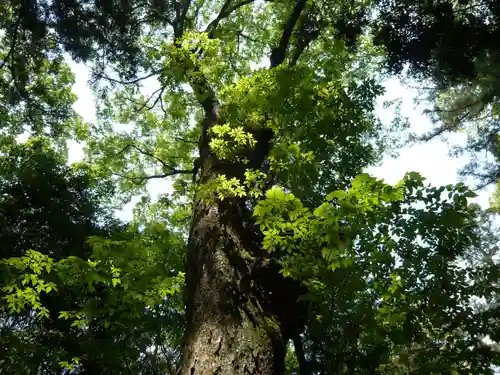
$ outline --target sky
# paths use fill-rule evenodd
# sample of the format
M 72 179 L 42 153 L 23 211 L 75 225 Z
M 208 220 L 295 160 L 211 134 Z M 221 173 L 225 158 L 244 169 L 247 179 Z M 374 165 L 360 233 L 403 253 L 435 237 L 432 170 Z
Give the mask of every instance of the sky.
M 419 172 L 432 185 L 439 186 L 459 182 L 457 171 L 468 162 L 468 156 L 456 157 L 449 157 L 449 145 L 466 141 L 464 134 L 453 134 L 448 137 L 448 145 L 444 140 L 436 139 L 426 143 L 402 148 L 397 158 L 387 156 L 379 165 L 368 168 L 367 172 L 392 184 L 396 183 L 409 171 Z M 394 109 L 383 107 L 383 101 L 401 98 L 401 114 L 409 119 L 411 131 L 419 133 L 432 129 L 432 124 L 428 117 L 423 113 L 423 108 L 414 105 L 415 90 L 404 86 L 396 79 L 391 79 L 384 82 L 386 92 L 377 102 L 376 113 L 383 122 L 391 121 L 394 115 Z M 74 105 L 74 109 L 88 122 L 95 122 L 96 118 L 93 96 L 88 85 L 89 71 L 84 65 L 70 62 L 71 67 L 75 75 L 75 84 L 73 90 L 78 97 L 77 101 Z M 73 141 L 69 141 L 69 162 L 79 161 L 83 156 L 82 147 Z M 487 208 L 489 198 L 495 186 L 490 186 L 478 193 L 478 197 L 471 200 Z M 158 180 L 151 180 L 148 189 L 153 196 L 163 193 L 166 185 L 164 181 Z M 134 200 L 117 213 L 118 218 L 129 221 L 132 217 L 132 209 L 136 201 Z

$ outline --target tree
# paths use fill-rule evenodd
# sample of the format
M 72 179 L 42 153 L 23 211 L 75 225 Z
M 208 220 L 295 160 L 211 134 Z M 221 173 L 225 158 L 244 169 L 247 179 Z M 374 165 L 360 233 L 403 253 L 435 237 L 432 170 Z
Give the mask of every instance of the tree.
M 270 68 L 250 73 L 248 59 L 260 61 L 267 52 L 250 41 L 237 43 L 238 35 L 232 28 L 256 30 L 258 18 L 252 19 L 249 3 L 222 4 L 215 14 L 215 20 L 203 28 L 203 35 L 185 26 L 195 7 L 177 13 L 172 29 L 167 32 L 171 42 L 159 42 L 168 57 L 162 65 L 154 51 L 148 64 L 156 71 L 166 69 L 158 78 L 166 92 L 159 100 L 186 102 L 198 116 L 198 125 L 190 132 L 176 126 L 189 123 L 188 113 L 167 112 L 165 121 L 152 115 L 147 104 L 132 106 L 136 110 L 115 111 L 125 122 L 130 115 L 145 126 L 137 131 L 147 142 L 117 135 L 100 144 L 115 161 L 118 169 L 123 170 L 116 155 L 136 154 L 136 158 L 155 162 L 162 170 L 153 175 L 133 171 L 124 177 L 134 182 L 184 172 L 194 174 L 189 167 L 193 147 L 199 146 L 195 185 L 200 191 L 192 204 L 193 216 L 189 236 L 186 277 L 187 329 L 182 373 L 203 373 L 210 371 L 225 373 L 278 373 L 282 372 L 286 344 L 303 330 L 305 307 L 296 301 L 303 292 L 299 282 L 281 275 L 279 261 L 261 248 L 259 230 L 253 223 L 251 208 L 266 188 L 277 182 L 314 204 L 324 191 L 343 186 L 376 156 L 375 148 L 366 138 L 377 126 L 370 113 L 371 100 L 380 90 L 376 83 L 363 78 L 364 67 L 356 74 L 347 75 L 330 64 L 334 58 L 350 65 L 352 58 L 341 40 L 324 60 L 311 61 L 310 66 L 298 64 L 302 48 L 298 34 L 292 39 L 297 24 L 303 24 L 296 33 L 315 33 L 312 17 L 318 12 L 304 2 L 271 6 L 267 11 L 282 15 L 267 27 L 276 35 L 270 38 Z M 125 89 L 118 101 L 140 101 L 131 89 Z M 295 172 L 299 165 L 310 170 L 309 177 Z M 328 51 L 318 46 L 310 48 L 312 56 Z M 190 83 L 192 93 L 183 89 L 180 83 Z M 332 82 L 330 74 L 334 74 L 345 81 Z M 317 175 L 318 183 L 311 186 L 308 180 Z M 335 102 L 344 103 L 345 109 L 339 112 Z M 165 130 L 165 123 L 172 118 L 172 125 Z M 313 149 L 323 153 L 313 158 Z M 321 43 L 328 43 L 331 38 L 326 37 Z M 287 289 L 286 296 L 278 292 Z
M 164 262 L 179 270 L 182 257 L 176 260 L 174 249 L 182 249 L 183 240 L 149 218 L 142 221 L 148 224 L 146 229 L 139 231 L 137 223 L 128 228 L 113 218 L 112 210 L 117 191 L 112 181 L 100 170 L 85 164 L 66 166 L 66 142 L 69 137 L 81 138 L 87 127 L 70 107 L 77 98 L 71 91 L 74 77 L 52 39 L 36 39 L 31 21 L 20 22 L 25 10 L 31 7 L 25 2 L 21 5 L 2 3 L 2 22 L 7 22 L 4 58 L 0 66 L 2 107 L 1 117 L 2 121 L 0 170 L 1 212 L 2 227 L 0 235 L 3 244 L 0 257 L 1 291 L 0 311 L 3 351 L 0 360 L 2 370 L 11 373 L 65 373 L 65 366 L 86 374 L 137 372 L 148 374 L 166 371 L 177 356 L 180 330 L 183 320 L 178 298 L 174 297 L 157 307 L 145 309 L 146 304 L 154 305 L 170 290 L 177 288 L 172 270 L 157 267 Z M 124 284 L 134 282 L 128 293 L 117 293 L 111 288 L 123 280 Z M 119 279 L 110 267 L 112 262 L 127 262 Z M 156 352 L 146 352 L 154 343 Z M 19 136 L 28 138 L 24 144 Z
M 187 247 L 183 358 L 178 367 L 181 374 L 280 374 L 285 370 L 294 371 L 289 341 L 293 341 L 299 373 L 401 373 L 401 366 L 422 373 L 491 373 L 490 364 L 498 362 L 498 354 L 480 340 L 491 333 L 486 323 L 494 312 L 494 306 L 475 313 L 467 303 L 472 295 L 492 299 L 488 292 L 494 276 L 482 288 L 469 281 L 470 274 L 490 272 L 481 265 L 460 264 L 470 248 L 481 245 L 477 232 L 477 209 L 466 204 L 471 192 L 463 185 L 434 188 L 425 186 L 421 177 L 411 173 L 399 184 L 391 187 L 360 172 L 379 159 L 392 139 L 373 114 L 374 100 L 382 91 L 376 68 L 383 57 L 364 30 L 372 4 L 308 1 L 261 2 L 224 0 L 215 2 L 191 1 L 147 3 L 113 2 L 12 2 L 4 19 L 7 47 L 4 68 L 29 70 L 23 61 L 10 58 L 18 53 L 40 58 L 67 50 L 91 65 L 99 98 L 99 123 L 87 127 L 69 125 L 66 134 L 76 134 L 87 144 L 87 162 L 127 193 L 141 193 L 150 179 L 173 179 L 173 192 L 144 216 L 160 220 L 145 220 L 140 210 L 137 241 L 92 238 L 93 252 L 91 258 L 51 260 L 64 282 L 77 287 L 106 285 L 106 298 L 97 294 L 87 299 L 101 304 L 62 314 L 85 333 L 96 319 L 106 330 L 118 311 L 133 310 L 133 319 L 116 319 L 126 324 L 125 332 L 140 327 L 144 311 L 156 311 L 160 315 L 179 308 L 166 295 L 178 296 L 179 248 Z M 149 342 L 126 353 L 134 363 L 159 344 Z M 21 275 L 7 286 L 7 300 L 18 301 L 11 293 L 21 282 Z M 117 372 L 138 368 L 99 361 Z M 139 87 L 149 79 L 152 94 L 144 96 Z M 111 343 L 124 331 L 110 327 Z M 167 341 L 172 353 L 179 349 L 175 340 Z M 69 364 L 74 371 L 86 371 L 77 362 Z M 128 132 L 117 129 L 116 123 L 127 124 Z M 156 251 L 165 240 L 168 252 Z M 27 51 L 38 43 L 44 48 Z M 19 35 L 22 49 L 15 49 Z
M 449 132 L 464 131 L 468 136 L 467 144 L 454 150 L 458 154 L 468 151 L 472 153 L 473 159 L 461 173 L 478 179 L 478 189 L 498 181 L 499 172 L 498 155 L 498 87 L 497 83 L 499 51 L 497 40 L 500 34 L 500 9 L 496 1 L 386 1 L 379 1 L 377 9 L 380 13 L 379 21 L 375 24 L 376 42 L 385 47 L 387 54 L 387 66 L 392 73 L 400 73 L 407 64 L 410 76 L 418 81 L 423 82 L 425 98 L 435 105 L 429 112 L 437 127 L 431 132 L 419 138 L 426 141 Z M 488 162 L 480 160 L 478 155 L 488 153 L 494 158 Z
M 114 226 L 109 214 L 95 203 L 106 194 L 105 185 L 92 188 L 92 181 L 84 170 L 73 170 L 65 166 L 55 152 L 45 142 L 33 140 L 25 144 L 11 146 L 8 153 L 0 160 L 0 189 L 2 196 L 0 205 L 2 228 L 0 234 L 0 239 L 3 245 L 1 251 L 4 288 L 2 295 L 12 276 L 4 261 L 8 259 L 18 259 L 25 255 L 26 250 L 31 250 L 33 266 L 42 259 L 34 254 L 43 254 L 57 260 L 70 256 L 89 257 L 92 248 L 86 243 L 88 235 L 105 235 Z M 67 306 L 71 298 L 60 298 L 66 294 L 73 295 L 73 300 L 78 298 L 74 291 L 63 290 L 55 299 L 48 295 L 40 298 L 45 310 L 39 310 L 46 314 L 48 319 L 40 322 L 34 321 L 32 311 L 20 309 L 13 315 L 3 315 L 8 311 L 2 306 L 2 337 L 3 345 L 8 349 L 2 359 L 2 367 L 14 371 L 14 366 L 19 365 L 21 371 L 35 368 L 52 355 L 53 343 L 58 332 L 62 332 L 66 340 L 71 341 L 69 325 L 57 320 L 58 310 L 69 310 L 74 301 Z M 17 351 L 24 362 L 16 363 L 19 358 L 10 356 Z M 30 364 L 26 363 L 29 355 L 23 354 L 31 351 L 33 358 Z M 45 285 L 49 290 L 56 287 L 52 282 Z M 62 342 L 61 346 L 68 349 L 70 345 Z M 29 344 L 36 337 L 37 345 Z M 25 294 L 24 299 L 29 301 L 29 295 Z M 31 333 L 26 337 L 22 336 L 27 332 Z
M 181 257 L 176 258 L 174 250 L 176 246 L 182 250 L 183 241 L 158 223 L 139 233 L 136 226 L 126 227 L 112 218 L 105 204 L 107 196 L 113 193 L 113 186 L 83 166 L 67 167 L 45 142 L 32 140 L 25 144 L 13 146 L 7 155 L 0 160 L 0 216 L 2 223 L 0 238 L 3 245 L 0 265 L 2 285 L 0 295 L 5 303 L 0 308 L 1 345 L 6 349 L 0 357 L 1 368 L 10 373 L 62 373 L 65 362 L 70 367 L 73 358 L 82 374 L 101 372 L 119 374 L 129 371 L 157 374 L 167 369 L 176 354 L 179 328 L 182 324 L 182 315 L 177 311 L 180 301 L 174 297 L 155 308 L 145 310 L 146 303 L 154 306 L 165 295 L 178 286 L 169 282 L 172 271 L 158 266 L 164 263 L 180 268 Z M 154 342 L 159 351 L 170 348 L 171 354 L 156 353 L 144 354 Z M 119 283 L 125 287 L 126 293 L 121 293 L 111 287 Z

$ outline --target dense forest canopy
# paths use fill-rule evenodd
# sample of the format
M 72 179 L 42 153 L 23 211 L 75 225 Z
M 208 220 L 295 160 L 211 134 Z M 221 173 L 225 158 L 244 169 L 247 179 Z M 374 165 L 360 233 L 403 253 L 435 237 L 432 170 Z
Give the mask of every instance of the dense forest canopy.
M 361 172 L 401 144 L 404 121 L 384 125 L 375 113 L 375 102 L 383 93 L 383 80 L 402 73 L 421 86 L 432 109 L 428 110 L 437 127 L 417 140 L 423 142 L 447 132 L 467 131 L 467 151 L 492 153 L 495 163 L 472 162 L 462 173 L 478 177 L 478 188 L 498 181 L 498 121 L 496 77 L 500 7 L 495 1 L 401 0 L 157 0 L 149 1 L 107 0 L 16 0 L 0 2 L 0 347 L 0 374 L 180 374 L 184 375 L 293 374 L 493 374 L 500 361 L 499 252 L 494 221 L 497 201 L 487 211 L 467 201 L 476 194 L 462 183 L 431 187 L 420 174 L 410 171 L 393 186 Z M 88 124 L 75 111 L 74 77 L 67 60 L 84 63 L 90 71 L 97 121 Z M 133 197 L 140 197 L 131 222 L 122 223 L 113 214 Z M 69 140 L 85 146 L 84 160 L 68 165 Z M 152 179 L 166 186 L 160 197 L 151 197 L 145 188 Z

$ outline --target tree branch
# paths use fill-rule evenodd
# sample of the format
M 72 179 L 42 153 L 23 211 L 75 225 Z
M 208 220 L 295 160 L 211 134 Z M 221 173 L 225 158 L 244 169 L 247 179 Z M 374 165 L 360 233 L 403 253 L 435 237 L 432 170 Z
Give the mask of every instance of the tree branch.
M 189 9 L 190 5 L 191 7 L 192 0 L 185 0 L 183 6 L 182 15 L 181 13 L 182 21 L 182 32 L 184 28 L 184 23 L 187 18 L 187 13 Z
M 297 334 L 293 339 L 293 341 L 296 357 L 298 361 L 299 365 L 299 374 L 302 375 L 308 375 L 308 365 L 306 360 L 302 343 L 302 341 L 299 334 Z
M 182 35 L 182 26 L 183 22 L 181 14 L 181 5 L 180 0 L 172 0 L 171 3 L 173 6 L 175 13 L 175 17 L 173 22 L 172 25 L 174 29 L 174 36 L 179 39 Z
M 209 38 L 213 38 L 218 25 L 219 25 L 220 21 L 229 16 L 235 11 L 241 7 L 248 4 L 254 2 L 254 0 L 243 0 L 231 6 L 231 0 L 226 0 L 219 13 L 215 19 L 208 25 L 205 31 L 208 34 Z
M 119 151 L 113 156 L 117 156 L 121 154 L 127 150 L 127 149 L 132 148 L 136 150 L 143 155 L 147 156 L 157 161 L 164 167 L 170 169 L 170 170 L 175 171 L 175 167 L 158 157 L 152 153 L 145 151 L 139 147 L 135 145 L 131 144 L 128 144 Z
M 206 130 L 210 127 L 209 123 L 214 123 L 218 117 L 218 112 L 220 104 L 212 88 L 204 76 L 198 76 L 195 78 L 193 76 L 188 80 L 200 103 L 204 109 L 205 113 L 204 129 Z M 226 0 L 217 16 L 207 27 L 205 31 L 208 34 L 209 38 L 213 38 L 216 30 L 221 20 L 227 17 L 242 6 L 252 3 L 255 0 L 243 0 L 235 4 L 231 5 L 231 0 Z M 193 71 L 197 71 L 199 69 L 195 66 L 191 66 Z
M 220 103 L 215 92 L 204 75 L 200 74 L 188 74 L 187 79 L 197 98 L 204 110 L 205 116 L 202 126 L 202 134 L 199 142 L 200 150 L 206 148 L 208 139 L 207 134 L 208 129 L 218 121 Z M 216 18 L 207 26 L 206 31 L 209 37 L 213 38 L 220 21 L 229 16 L 235 11 L 241 7 L 253 2 L 255 0 L 242 0 L 232 5 L 230 0 L 226 0 Z M 199 68 L 194 62 L 188 59 L 181 62 L 185 67 L 187 72 L 200 73 Z M 176 46 L 181 47 L 178 36 L 174 42 Z M 197 52 L 201 54 L 202 50 Z
M 278 46 L 272 49 L 272 51 L 270 59 L 271 67 L 275 67 L 281 64 L 285 59 L 288 46 L 294 28 L 308 0 L 297 0 L 296 4 L 287 21 L 285 24 Z
M 200 1 L 199 4 L 197 4 L 194 14 L 193 18 L 190 18 L 190 20 L 196 22 L 199 16 L 199 13 L 204 3 L 203 1 Z
M 136 110 L 138 112 L 145 108 L 147 108 L 147 110 L 150 110 L 156 106 L 161 99 L 162 96 L 165 90 L 165 87 L 161 87 L 161 88 L 154 91 L 149 97 L 141 106 L 140 108 Z M 148 104 L 155 94 L 157 93 L 160 92 L 157 98 L 156 98 L 151 106 L 148 106 Z
M 220 104 L 214 91 L 207 79 L 202 73 L 198 65 L 189 58 L 183 58 L 177 64 L 183 65 L 186 73 L 186 80 L 190 85 L 198 101 L 203 107 L 206 116 L 215 115 L 218 117 L 218 109 Z M 175 40 L 174 45 L 178 48 L 182 47 L 179 40 Z
M 170 172 L 162 174 L 157 175 L 139 176 L 135 177 L 122 174 L 118 173 L 114 173 L 114 175 L 133 181 L 134 183 L 138 185 L 146 181 L 154 179 L 166 178 L 169 177 L 179 174 L 192 174 L 194 170 L 179 170 L 175 169 Z
M 455 130 L 461 125 L 462 121 L 466 119 L 466 117 L 470 115 L 470 111 L 468 111 L 465 113 L 457 119 L 454 120 L 452 124 L 447 125 L 443 125 L 431 132 L 418 137 L 418 140 L 423 142 L 427 142 L 439 136 L 448 131 L 452 131 Z
M 129 81 L 125 81 L 117 79 L 112 78 L 102 73 L 96 73 L 94 70 L 93 74 L 96 78 L 100 79 L 104 79 L 108 80 L 112 82 L 126 85 L 131 84 L 136 84 L 143 80 L 150 78 L 164 71 L 166 69 L 164 68 L 153 71 L 152 73 L 151 73 L 145 76 L 134 79 Z
M 471 190 L 475 192 L 479 191 L 485 188 L 491 184 L 496 183 L 500 178 L 500 170 L 499 170 L 495 172 L 492 171 L 492 173 L 488 175 L 484 174 L 472 173 L 468 173 L 472 176 L 480 179 L 482 182 L 476 185 L 474 189 Z
M 186 143 L 192 144 L 196 144 L 196 142 L 195 141 L 187 140 L 181 137 L 175 136 L 172 137 L 172 138 L 179 141 Z
M 3 60 L 0 64 L 0 71 L 4 67 L 7 61 L 13 52 L 16 44 L 19 31 L 19 26 L 20 26 L 22 10 L 24 2 L 21 2 L 21 6 L 20 7 L 18 16 L 14 26 L 13 36 L 9 50 L 7 54 Z
M 175 18 L 171 25 L 174 29 L 174 34 L 175 38 L 180 38 L 184 32 L 185 22 L 187 18 L 187 13 L 192 2 L 192 0 L 171 0 L 175 11 Z
M 290 65 L 295 66 L 303 53 L 309 46 L 311 42 L 318 38 L 320 34 L 322 26 L 321 24 L 311 19 L 311 12 L 308 12 L 302 19 L 299 27 L 296 33 L 296 40 L 295 47 L 292 53 L 290 60 Z
M 242 32 L 244 31 L 240 30 L 236 33 L 238 35 L 236 36 L 241 36 L 241 37 L 250 41 L 258 44 L 265 45 L 265 43 L 264 42 L 257 39 L 253 38 L 250 36 Z

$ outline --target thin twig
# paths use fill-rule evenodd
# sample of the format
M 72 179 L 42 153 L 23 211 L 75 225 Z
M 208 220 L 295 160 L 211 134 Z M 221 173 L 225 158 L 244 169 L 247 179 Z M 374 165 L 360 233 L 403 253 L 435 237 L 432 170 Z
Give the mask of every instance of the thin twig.
M 114 173 L 114 175 L 134 181 L 134 183 L 139 184 L 143 183 L 145 181 L 170 177 L 179 174 L 192 174 L 194 170 L 179 170 L 175 169 L 170 172 L 157 175 L 141 176 L 134 177 L 118 173 Z
M 129 84 L 136 84 L 141 81 L 152 77 L 163 72 L 166 68 L 162 68 L 155 71 L 145 76 L 128 81 L 125 81 L 113 78 L 101 73 L 95 73 L 94 71 L 94 75 L 98 78 L 100 78 L 108 80 L 116 83 L 128 85 Z
M 160 89 L 155 90 L 137 111 L 138 112 L 142 111 L 145 108 L 147 108 L 147 110 L 150 110 L 156 106 L 161 98 L 165 90 L 165 87 L 161 87 Z M 151 106 L 148 106 L 148 104 L 155 94 L 158 93 L 159 91 L 160 93 Z
M 181 137 L 177 136 L 173 136 L 172 138 L 179 141 L 186 143 L 193 144 L 197 144 L 197 142 L 196 141 L 188 140 L 185 139 Z
M 132 148 L 136 150 L 140 153 L 146 156 L 150 157 L 154 159 L 164 166 L 164 167 L 172 170 L 176 170 L 175 169 L 174 167 L 152 153 L 145 151 L 139 147 L 135 145 L 131 144 L 126 144 L 121 150 L 117 152 L 114 156 L 117 156 L 124 152 L 129 148 Z
M 426 134 L 423 135 L 418 138 L 419 141 L 427 142 L 439 136 L 448 131 L 452 131 L 459 127 L 461 123 L 470 113 L 468 110 L 464 115 L 460 116 L 461 117 L 457 119 L 450 125 L 444 125 L 437 128 L 437 129 L 430 133 Z
M 470 173 L 468 174 L 472 176 L 480 179 L 484 181 L 476 186 L 472 191 L 479 191 L 485 188 L 491 184 L 496 183 L 500 177 L 500 171 L 497 171 L 490 175 L 487 175 L 475 173 Z
M 251 41 L 258 44 L 265 45 L 265 43 L 257 39 L 253 38 L 246 34 L 244 34 L 242 30 L 240 30 L 236 33 L 238 37 L 239 36 L 243 37 L 243 38 Z

